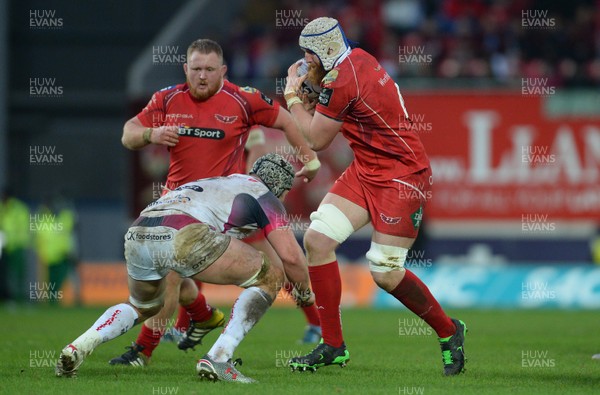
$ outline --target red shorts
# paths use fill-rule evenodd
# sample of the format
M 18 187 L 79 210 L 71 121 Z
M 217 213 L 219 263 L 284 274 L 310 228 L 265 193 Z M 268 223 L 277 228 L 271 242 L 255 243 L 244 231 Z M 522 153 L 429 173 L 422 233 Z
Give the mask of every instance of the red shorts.
M 401 237 L 416 238 L 421 222 L 425 203 L 430 198 L 432 181 L 430 167 L 409 175 L 384 181 L 374 181 L 359 175 L 353 161 L 342 175 L 338 178 L 329 192 L 345 198 L 362 207 L 369 212 L 372 224 L 375 230 L 381 233 Z

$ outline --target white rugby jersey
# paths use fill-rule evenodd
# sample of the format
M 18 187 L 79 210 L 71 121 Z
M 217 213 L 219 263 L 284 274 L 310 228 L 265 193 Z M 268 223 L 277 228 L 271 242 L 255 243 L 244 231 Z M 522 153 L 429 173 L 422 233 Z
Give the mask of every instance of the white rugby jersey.
M 147 206 L 139 215 L 144 216 L 145 213 L 163 210 L 174 210 L 188 215 L 215 228 L 215 229 L 238 239 L 242 239 L 260 228 L 266 235 L 275 229 L 288 225 L 285 208 L 278 198 L 260 181 L 248 175 L 242 174 L 233 174 L 226 177 L 218 177 L 203 179 L 185 184 L 169 192 Z

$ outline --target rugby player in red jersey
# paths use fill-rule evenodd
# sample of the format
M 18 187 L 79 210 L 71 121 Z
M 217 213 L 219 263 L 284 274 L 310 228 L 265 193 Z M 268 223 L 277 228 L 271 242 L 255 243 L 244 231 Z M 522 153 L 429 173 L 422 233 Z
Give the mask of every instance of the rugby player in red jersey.
M 307 161 L 296 176 L 308 181 L 315 177 L 320 165 L 316 155 L 308 146 L 289 113 L 276 102 L 254 88 L 238 86 L 224 79 L 227 70 L 220 45 L 213 40 L 200 39 L 193 42 L 187 49 L 187 61 L 184 65 L 186 83 L 166 88 L 154 94 L 145 108 L 136 116 L 127 121 L 124 126 L 122 142 L 125 147 L 133 150 L 140 149 L 150 144 L 166 145 L 170 154 L 170 164 L 164 192 L 175 189 L 183 184 L 199 179 L 245 172 L 244 149 L 247 143 L 250 128 L 255 125 L 262 125 L 282 130 L 288 141 Z M 224 324 L 224 313 L 208 305 L 203 294 L 197 291 L 197 285 L 190 279 L 182 279 L 173 271 L 167 277 L 168 289 L 163 310 L 156 316 L 145 322 L 135 343 L 122 355 L 112 359 L 109 363 L 137 366 L 146 365 L 178 303 L 184 307 L 186 312 L 181 312 L 174 327 L 184 330 L 189 322 L 189 327 L 177 346 L 185 350 L 201 343 L 203 337 L 212 330 Z M 274 264 L 281 265 L 281 261 L 264 239 L 257 238 L 251 244 L 265 253 Z M 316 309 L 312 306 L 303 309 L 312 330 L 319 325 Z
M 355 157 L 324 198 L 317 211 L 311 214 L 311 224 L 304 237 L 310 276 L 320 317 L 323 340 L 311 353 L 290 359 L 291 370 L 315 370 L 320 367 L 335 364 L 344 366 L 350 357 L 342 335 L 340 308 L 341 282 L 335 249 L 354 232 L 370 222 L 374 229 L 369 250 L 366 254 L 373 279 L 379 287 L 391 294 L 436 331 L 441 345 L 445 375 L 454 375 L 463 371 L 465 362 L 463 346 L 466 327 L 462 321 L 449 318 L 424 283 L 404 267 L 407 254 L 417 235 L 424 207 L 430 192 L 432 177 L 429 161 L 418 135 L 406 125 L 410 118 L 398 86 L 373 56 L 359 48 L 352 48 L 337 20 L 325 17 L 316 19 L 305 25 L 298 43 L 305 53 L 304 59 L 309 65 L 308 77 L 297 77 L 298 62 L 289 68 L 285 96 L 288 108 L 312 149 L 318 151 L 326 148 L 339 132 L 348 140 Z M 321 87 L 314 113 L 307 111 L 297 94 L 305 78 Z

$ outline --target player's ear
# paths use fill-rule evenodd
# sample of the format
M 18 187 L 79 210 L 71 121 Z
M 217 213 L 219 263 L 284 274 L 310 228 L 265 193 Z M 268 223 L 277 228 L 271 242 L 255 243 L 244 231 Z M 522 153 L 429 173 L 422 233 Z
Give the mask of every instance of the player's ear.
M 222 65 L 221 68 L 221 74 L 223 78 L 226 75 L 227 71 L 227 65 Z
M 187 75 L 188 67 L 187 62 L 185 63 L 183 63 L 183 67 L 185 75 Z

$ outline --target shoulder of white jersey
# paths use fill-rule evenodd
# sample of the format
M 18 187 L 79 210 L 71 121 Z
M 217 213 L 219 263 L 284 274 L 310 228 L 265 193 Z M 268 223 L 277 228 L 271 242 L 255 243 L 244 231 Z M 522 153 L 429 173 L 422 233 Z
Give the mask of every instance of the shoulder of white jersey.
M 236 173 L 229 175 L 225 178 L 228 178 L 233 180 L 237 180 L 242 183 L 246 182 L 250 184 L 248 185 L 255 185 L 253 184 L 261 185 L 266 187 L 263 183 L 248 174 Z
M 243 186 L 249 190 L 242 190 L 239 192 L 243 193 L 246 192 L 250 192 L 261 195 L 270 191 L 266 185 L 252 176 L 247 174 L 235 173 L 226 177 L 243 185 Z

